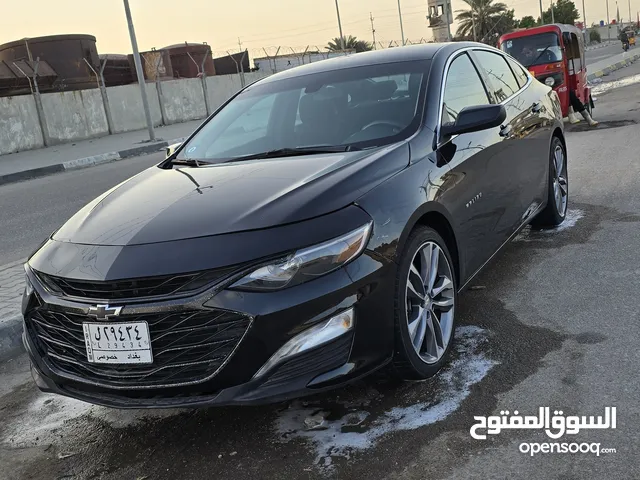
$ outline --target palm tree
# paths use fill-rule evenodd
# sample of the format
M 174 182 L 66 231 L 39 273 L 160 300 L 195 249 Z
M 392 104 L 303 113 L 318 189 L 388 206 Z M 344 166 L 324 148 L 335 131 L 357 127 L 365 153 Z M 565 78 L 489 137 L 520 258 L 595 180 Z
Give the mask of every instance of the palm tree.
M 353 36 L 349 35 L 344 37 L 344 44 L 346 50 L 355 50 L 357 53 L 372 50 L 373 48 L 372 44 L 366 41 L 360 40 Z M 341 41 L 340 37 L 333 38 L 328 44 L 327 50 L 333 52 L 342 51 Z
M 473 37 L 475 20 L 475 26 L 476 38 L 480 41 L 496 30 L 495 27 L 506 15 L 509 11 L 507 6 L 503 3 L 494 3 L 494 0 L 463 0 L 471 8 L 468 10 L 458 10 L 456 19 L 459 23 L 457 34 L 458 37 Z

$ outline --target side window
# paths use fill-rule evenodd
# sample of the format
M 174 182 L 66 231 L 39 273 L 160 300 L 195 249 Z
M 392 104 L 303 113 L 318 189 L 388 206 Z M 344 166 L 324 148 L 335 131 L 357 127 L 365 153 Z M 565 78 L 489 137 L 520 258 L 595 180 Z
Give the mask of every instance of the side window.
M 519 64 L 515 61 L 509 58 L 507 58 L 508 63 L 510 64 L 511 68 L 516 76 L 520 88 L 524 87 L 528 80 L 528 75 Z
M 513 95 L 519 90 L 519 85 L 505 58 L 499 54 L 486 51 L 479 51 L 474 51 L 474 55 L 478 58 L 479 63 L 486 73 L 493 89 L 493 93 L 497 101 L 501 102 Z
M 460 111 L 464 108 L 470 106 L 485 105 L 490 103 L 488 96 L 483 83 L 468 55 L 464 54 L 454 59 L 450 66 L 445 83 L 443 103 L 442 124 L 454 123 Z

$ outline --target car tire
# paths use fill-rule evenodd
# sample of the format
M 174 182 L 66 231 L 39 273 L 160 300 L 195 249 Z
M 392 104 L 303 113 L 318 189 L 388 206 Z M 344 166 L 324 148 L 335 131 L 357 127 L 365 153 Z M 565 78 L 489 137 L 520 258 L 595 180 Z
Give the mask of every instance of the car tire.
M 565 219 L 568 207 L 569 193 L 569 184 L 566 149 L 560 138 L 554 136 L 551 145 L 549 159 L 549 165 L 547 203 L 545 209 L 536 216 L 531 223 L 533 227 L 542 229 L 547 228 L 553 228 L 561 224 Z M 557 173 L 559 167 L 561 173 Z M 560 199 L 556 196 L 560 194 Z
M 457 283 L 453 261 L 446 243 L 436 231 L 428 227 L 419 226 L 410 235 L 406 243 L 400 261 L 396 279 L 395 306 L 395 349 L 393 365 L 396 376 L 408 380 L 422 380 L 433 376 L 440 370 L 446 361 L 452 347 L 455 329 L 455 308 L 457 304 Z

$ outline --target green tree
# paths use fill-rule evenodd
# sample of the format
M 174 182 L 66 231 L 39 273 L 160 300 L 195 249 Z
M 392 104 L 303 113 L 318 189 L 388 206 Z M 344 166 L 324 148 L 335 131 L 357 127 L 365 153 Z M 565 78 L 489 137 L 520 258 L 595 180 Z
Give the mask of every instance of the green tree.
M 344 37 L 345 50 L 354 50 L 358 53 L 372 50 L 373 46 L 370 42 L 359 40 L 355 37 L 350 35 Z M 341 41 L 340 37 L 333 38 L 328 44 L 327 50 L 334 52 L 341 51 L 342 49 Z
M 464 37 L 473 38 L 474 32 L 474 22 L 475 24 L 475 32 L 477 40 L 491 43 L 496 33 L 501 34 L 513 29 L 513 11 L 508 9 L 504 3 L 496 2 L 493 0 L 464 0 L 469 8 L 465 10 L 458 10 L 456 19 L 459 23 L 457 34 L 458 37 Z
M 554 21 L 558 24 L 574 25 L 576 21 L 580 16 L 579 12 L 576 7 L 573 1 L 569 0 L 558 0 L 553 7 Z M 543 15 L 543 22 L 546 24 L 552 23 L 551 6 Z
M 536 26 L 537 26 L 537 20 L 532 16 L 526 16 L 521 19 L 517 22 L 516 28 L 532 28 Z

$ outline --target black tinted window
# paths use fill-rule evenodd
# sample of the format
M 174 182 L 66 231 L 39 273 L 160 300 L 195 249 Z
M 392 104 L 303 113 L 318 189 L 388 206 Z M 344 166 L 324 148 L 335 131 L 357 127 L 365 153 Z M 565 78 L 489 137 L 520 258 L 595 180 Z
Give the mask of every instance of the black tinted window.
M 469 57 L 465 53 L 455 59 L 451 64 L 448 72 L 445 85 L 442 123 L 445 124 L 455 121 L 460 111 L 464 108 L 470 106 L 484 105 L 490 103 L 482 81 Z
M 508 61 L 512 69 L 515 74 L 519 84 L 521 88 L 526 84 L 528 80 L 528 76 L 520 65 L 512 59 L 508 58 Z
M 477 57 L 481 66 L 486 73 L 493 89 L 494 98 L 500 103 L 514 94 L 519 90 L 519 85 L 505 58 L 500 54 L 484 51 L 475 51 L 474 53 Z

